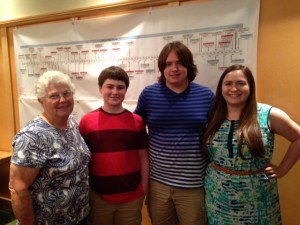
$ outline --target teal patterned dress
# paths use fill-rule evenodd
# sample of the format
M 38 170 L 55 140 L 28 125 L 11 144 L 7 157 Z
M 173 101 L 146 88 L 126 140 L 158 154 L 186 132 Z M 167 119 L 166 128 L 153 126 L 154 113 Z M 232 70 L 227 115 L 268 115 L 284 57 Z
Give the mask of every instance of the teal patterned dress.
M 253 175 L 232 175 L 213 168 L 210 163 L 207 169 L 207 175 L 205 179 L 206 201 L 206 207 L 209 225 L 281 225 L 281 217 L 278 192 L 276 179 L 269 179 L 264 173 L 260 173 Z M 211 161 L 225 168 L 236 171 L 256 171 L 263 168 L 270 163 L 272 157 L 274 144 L 274 133 L 271 132 L 268 125 L 268 118 L 271 106 L 263 104 L 258 104 L 258 119 L 262 133 L 266 151 L 266 155 L 264 159 L 253 158 L 245 144 L 242 145 L 243 160 L 238 154 L 237 142 L 235 132 L 239 121 L 231 121 L 227 120 L 223 123 L 213 140 L 212 146 L 209 151 Z

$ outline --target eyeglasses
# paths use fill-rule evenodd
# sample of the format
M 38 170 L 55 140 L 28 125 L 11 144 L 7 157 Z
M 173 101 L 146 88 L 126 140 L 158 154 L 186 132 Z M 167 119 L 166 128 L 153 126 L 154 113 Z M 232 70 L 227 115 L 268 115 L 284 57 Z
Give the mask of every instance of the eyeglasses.
M 70 91 L 66 91 L 61 94 L 57 93 L 54 93 L 47 97 L 50 99 L 54 101 L 60 100 L 61 97 L 65 98 L 63 99 L 68 99 L 72 97 L 73 97 L 73 95 L 74 93 Z

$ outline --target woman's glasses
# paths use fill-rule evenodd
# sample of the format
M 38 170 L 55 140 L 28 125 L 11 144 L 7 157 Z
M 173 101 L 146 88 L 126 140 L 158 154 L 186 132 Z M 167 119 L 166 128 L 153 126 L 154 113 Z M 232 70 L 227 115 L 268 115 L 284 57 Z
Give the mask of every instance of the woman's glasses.
M 73 97 L 73 92 L 69 91 L 66 91 L 61 94 L 57 93 L 54 93 L 47 97 L 50 99 L 54 101 L 57 101 L 61 99 L 62 96 L 64 99 L 71 99 L 69 98 Z

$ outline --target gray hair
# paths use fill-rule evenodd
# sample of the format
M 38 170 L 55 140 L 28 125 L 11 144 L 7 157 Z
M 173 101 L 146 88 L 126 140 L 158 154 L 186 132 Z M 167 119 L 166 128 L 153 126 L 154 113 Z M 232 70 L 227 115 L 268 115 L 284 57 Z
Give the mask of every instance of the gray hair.
M 75 92 L 75 86 L 72 82 L 69 76 L 59 71 L 47 71 L 41 75 L 36 83 L 35 88 L 35 93 L 38 99 L 45 97 L 46 93 L 46 89 L 48 88 L 51 83 L 58 84 L 58 83 L 63 84 L 68 86 L 73 93 Z

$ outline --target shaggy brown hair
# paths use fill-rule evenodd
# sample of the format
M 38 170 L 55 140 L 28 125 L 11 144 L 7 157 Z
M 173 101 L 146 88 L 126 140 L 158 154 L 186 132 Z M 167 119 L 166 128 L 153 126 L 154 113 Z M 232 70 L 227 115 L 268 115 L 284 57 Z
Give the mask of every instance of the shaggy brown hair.
M 190 50 L 182 43 L 178 41 L 174 41 L 165 45 L 163 49 L 162 49 L 158 58 L 158 66 L 160 73 L 160 77 L 158 78 L 158 82 L 165 85 L 166 83 L 166 79 L 164 75 L 164 71 L 166 67 L 166 61 L 169 54 L 173 51 L 177 56 L 182 65 L 187 68 L 187 77 L 189 81 L 193 81 L 195 78 L 198 72 L 197 67 L 194 63 L 193 56 Z

